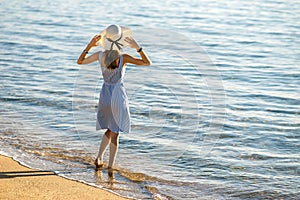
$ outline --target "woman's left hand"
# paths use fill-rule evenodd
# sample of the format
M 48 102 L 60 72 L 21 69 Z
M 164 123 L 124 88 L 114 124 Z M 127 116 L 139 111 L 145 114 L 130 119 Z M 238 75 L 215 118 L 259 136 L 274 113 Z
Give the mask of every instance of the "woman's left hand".
M 95 35 L 92 39 L 89 44 L 91 47 L 98 46 L 97 42 L 101 39 L 101 35 L 100 34 L 96 34 L 98 35 Z
M 132 49 L 133 48 L 137 50 L 139 50 L 140 47 L 134 38 L 130 37 L 126 37 L 125 39 L 125 43 L 126 41 Z

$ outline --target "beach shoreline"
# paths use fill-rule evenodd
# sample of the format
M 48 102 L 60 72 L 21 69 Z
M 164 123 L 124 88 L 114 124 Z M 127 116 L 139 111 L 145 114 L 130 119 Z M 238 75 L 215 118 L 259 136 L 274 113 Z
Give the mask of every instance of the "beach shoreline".
M 118 200 L 125 200 L 126 198 L 117 195 L 103 189 L 91 186 L 78 181 L 72 180 L 59 176 L 51 171 L 44 171 L 38 170 L 23 166 L 23 165 L 9 157 L 0 154 L 0 199 L 22 199 L 26 200 L 33 199 L 85 199 Z

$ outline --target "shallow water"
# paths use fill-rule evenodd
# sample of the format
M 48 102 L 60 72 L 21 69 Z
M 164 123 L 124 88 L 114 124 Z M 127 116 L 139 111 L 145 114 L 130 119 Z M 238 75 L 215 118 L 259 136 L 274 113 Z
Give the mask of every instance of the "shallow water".
M 267 1 L 257 0 L 249 2 L 231 1 L 163 1 L 152 3 L 143 0 L 136 3 L 117 1 L 113 4 L 108 2 L 80 1 L 29 1 L 0 1 L 1 28 L 0 39 L 1 51 L 0 64 L 1 68 L 0 91 L 0 153 L 11 156 L 29 166 L 45 170 L 53 170 L 63 176 L 108 189 L 120 195 L 140 199 L 299 199 L 300 119 L 300 75 L 299 71 L 300 55 L 299 28 L 300 4 L 293 1 Z M 129 98 L 133 132 L 121 135 L 114 180 L 109 177 L 106 169 L 96 172 L 92 163 L 97 153 L 103 131 L 95 132 L 95 113 L 102 80 L 97 63 L 85 66 L 77 66 L 76 59 L 92 36 L 111 23 L 117 23 L 132 28 L 133 32 L 153 61 L 153 67 L 127 66 L 125 84 Z

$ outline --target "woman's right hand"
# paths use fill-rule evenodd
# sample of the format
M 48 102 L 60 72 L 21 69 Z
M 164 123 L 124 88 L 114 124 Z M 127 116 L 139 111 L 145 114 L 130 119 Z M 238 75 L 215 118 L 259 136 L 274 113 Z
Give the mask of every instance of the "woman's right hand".
M 101 39 L 101 35 L 100 34 L 96 34 L 98 35 L 95 35 L 92 39 L 89 44 L 90 47 L 98 46 L 97 42 Z
M 140 48 L 140 47 L 134 38 L 130 37 L 127 37 L 123 40 L 128 43 L 131 48 L 135 48 L 137 50 L 141 49 Z

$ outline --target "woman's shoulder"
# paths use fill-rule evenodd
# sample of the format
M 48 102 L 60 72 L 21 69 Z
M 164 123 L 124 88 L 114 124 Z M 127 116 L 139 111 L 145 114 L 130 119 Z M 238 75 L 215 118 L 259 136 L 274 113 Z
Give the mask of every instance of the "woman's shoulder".
M 124 57 L 132 57 L 130 54 L 126 53 L 122 54 Z

